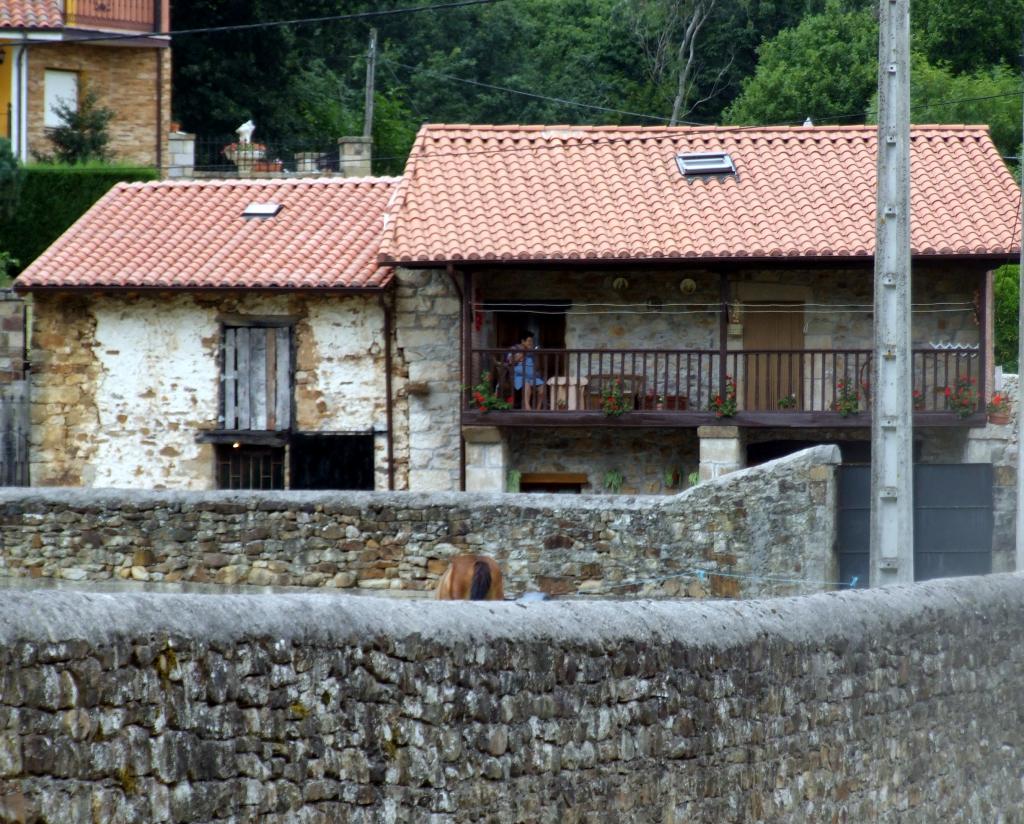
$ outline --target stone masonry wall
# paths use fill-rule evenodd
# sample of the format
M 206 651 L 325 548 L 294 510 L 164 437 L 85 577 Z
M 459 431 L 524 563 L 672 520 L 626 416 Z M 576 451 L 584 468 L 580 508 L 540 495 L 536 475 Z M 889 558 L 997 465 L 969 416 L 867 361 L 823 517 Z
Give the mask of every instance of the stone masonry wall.
M 538 589 L 554 594 L 676 595 L 739 597 L 815 592 L 837 579 L 834 555 L 836 447 L 819 446 L 768 464 L 737 472 L 673 496 L 651 497 L 432 493 L 210 492 L 138 492 L 118 490 L 0 489 L 0 577 L 181 582 L 375 589 L 432 590 L 452 555 L 467 552 L 485 553 L 498 559 L 507 577 L 506 592 Z
M 24 378 L 24 365 L 26 346 L 25 311 L 26 301 L 15 295 L 12 289 L 0 289 L 0 385 Z
M 417 270 L 399 269 L 395 303 L 396 372 L 395 445 L 398 488 L 419 491 L 456 491 L 460 489 L 460 394 L 461 390 L 460 357 L 461 301 L 452 280 L 444 270 Z
M 158 139 L 162 144 L 163 163 L 168 163 L 167 144 L 171 103 L 171 49 L 97 46 L 61 43 L 33 45 L 29 52 L 28 87 L 28 135 L 30 150 L 41 154 L 52 153 L 52 146 L 46 137 L 44 128 L 45 74 L 46 69 L 78 72 L 81 92 L 88 88 L 98 93 L 98 105 L 111 109 L 115 114 L 109 126 L 110 148 L 118 162 L 148 166 L 156 166 Z M 162 63 L 162 104 L 158 123 L 157 102 L 157 60 Z
M 674 429 L 640 430 L 593 427 L 589 429 L 558 428 L 546 429 L 525 429 L 507 428 L 504 432 L 509 447 L 511 468 L 523 473 L 578 473 L 587 475 L 587 482 L 580 491 L 587 493 L 606 493 L 609 473 L 621 473 L 623 494 L 644 494 L 673 493 L 686 486 L 688 476 L 699 469 L 699 448 L 697 434 L 694 429 Z
M 355 431 L 374 432 L 376 488 L 387 489 L 383 319 L 379 303 L 367 296 L 325 297 L 314 294 L 228 295 L 195 293 L 155 297 L 42 295 L 35 300 L 32 388 L 32 482 L 38 486 L 80 485 L 101 487 L 207 489 L 215 487 L 213 446 L 196 442 L 197 434 L 219 427 L 221 316 L 263 317 L 286 316 L 293 319 L 295 428 L 305 432 Z
M 7 821 L 320 822 L 622 822 L 944 822 L 1017 821 L 1024 806 L 1024 726 L 1019 685 L 1024 681 L 1024 576 L 1003 575 L 739 604 L 682 602 L 489 604 L 386 601 L 327 595 L 190 596 L 128 593 L 14 592 L 0 601 L 0 819 Z

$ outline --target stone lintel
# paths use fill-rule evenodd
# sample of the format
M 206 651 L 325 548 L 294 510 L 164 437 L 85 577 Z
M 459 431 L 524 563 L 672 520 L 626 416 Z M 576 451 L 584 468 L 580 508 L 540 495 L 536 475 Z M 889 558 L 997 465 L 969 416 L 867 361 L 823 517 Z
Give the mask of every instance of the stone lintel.
M 700 439 L 718 438 L 727 439 L 738 439 L 740 436 L 740 430 L 739 426 L 719 425 L 698 426 L 697 433 Z
M 468 443 L 502 443 L 501 431 L 498 427 L 490 426 L 464 426 L 462 430 L 464 440 Z

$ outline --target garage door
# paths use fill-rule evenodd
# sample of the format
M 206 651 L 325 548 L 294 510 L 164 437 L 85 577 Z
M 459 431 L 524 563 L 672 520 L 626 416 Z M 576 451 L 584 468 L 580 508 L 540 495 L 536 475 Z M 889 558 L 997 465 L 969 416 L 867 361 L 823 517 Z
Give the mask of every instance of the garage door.
M 914 471 L 914 557 L 915 580 L 966 575 L 985 574 L 991 571 L 991 554 L 993 523 L 993 470 L 991 464 L 915 464 Z M 840 466 L 837 525 L 840 580 L 860 588 L 869 586 L 870 467 L 866 465 Z

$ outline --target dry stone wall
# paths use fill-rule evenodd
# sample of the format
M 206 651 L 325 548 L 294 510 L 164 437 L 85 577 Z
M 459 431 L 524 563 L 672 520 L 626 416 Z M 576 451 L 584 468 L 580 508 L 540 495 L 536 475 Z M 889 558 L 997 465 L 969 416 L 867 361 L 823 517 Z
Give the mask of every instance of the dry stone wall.
M 746 597 L 814 592 L 837 578 L 834 558 L 836 446 L 818 446 L 762 466 L 743 470 L 672 496 L 598 496 L 443 493 L 191 492 L 64 489 L 0 489 L 0 577 L 182 582 L 375 589 L 432 589 L 451 556 L 468 551 L 496 556 L 506 573 L 508 592 L 540 589 L 553 594 L 677 595 Z
M 0 600 L 0 821 L 294 822 L 637 822 L 941 822 L 1017 821 L 1024 806 L 1024 723 L 1020 710 L 1024 665 L 1024 576 L 1000 575 L 769 601 L 491 604 L 383 600 L 323 594 L 224 596 L 19 591 Z

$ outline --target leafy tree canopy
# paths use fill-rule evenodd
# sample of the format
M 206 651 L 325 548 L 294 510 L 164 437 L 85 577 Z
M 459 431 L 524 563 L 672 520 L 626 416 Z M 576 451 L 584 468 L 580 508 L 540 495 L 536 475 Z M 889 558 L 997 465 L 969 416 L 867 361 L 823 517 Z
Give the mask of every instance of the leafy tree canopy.
M 911 6 L 913 42 L 913 48 L 922 53 L 934 64 L 945 63 L 953 74 L 957 74 L 999 64 L 1018 65 L 1021 48 L 1021 21 L 1024 17 L 1024 0 L 914 0 Z
M 1021 82 L 1018 72 L 1002 64 L 955 76 L 946 65 L 931 65 L 925 56 L 916 53 L 912 56 L 911 79 L 911 118 L 913 123 L 941 123 L 988 124 L 994 142 L 1005 157 L 1014 156 L 1021 141 L 1022 119 Z M 877 122 L 877 91 L 870 104 L 872 112 L 871 122 Z
M 757 69 L 744 85 L 741 94 L 724 113 L 724 121 L 735 124 L 774 124 L 799 123 L 809 116 L 817 122 L 838 117 L 840 122 L 863 122 L 857 114 L 865 111 L 876 85 L 878 37 L 877 22 L 870 10 L 843 11 L 837 3 L 830 3 L 825 12 L 804 17 L 796 27 L 784 30 L 760 46 Z
M 994 282 L 995 315 L 994 319 L 995 345 L 995 362 L 1009 372 L 1018 373 L 1018 352 L 1019 331 L 1018 322 L 1019 300 L 1019 267 L 1015 265 L 1005 265 L 996 270 Z

